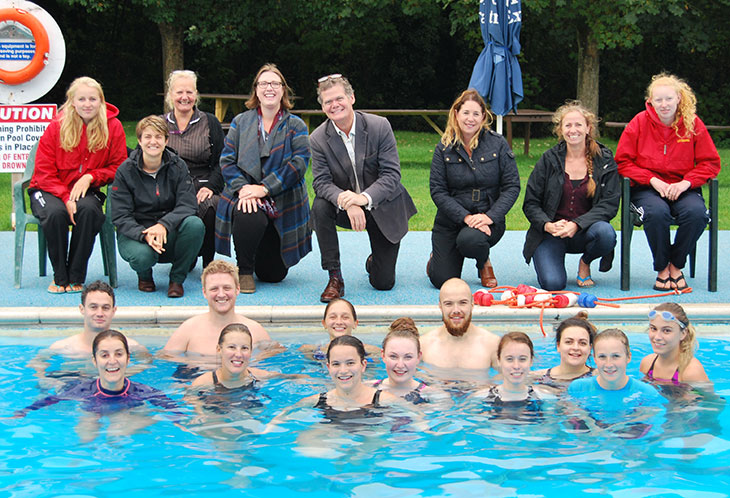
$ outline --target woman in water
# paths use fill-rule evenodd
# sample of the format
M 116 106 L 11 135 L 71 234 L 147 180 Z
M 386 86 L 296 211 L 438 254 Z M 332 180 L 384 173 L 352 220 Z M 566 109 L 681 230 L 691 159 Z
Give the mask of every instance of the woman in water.
M 54 279 L 47 289 L 49 293 L 81 292 L 86 278 L 88 261 L 93 249 L 95 238 L 102 226 L 105 218 L 102 208 L 106 196 L 99 189 L 112 182 L 117 169 L 127 156 L 126 141 L 122 124 L 117 118 L 120 110 L 106 102 L 100 83 L 89 77 L 79 77 L 72 82 L 67 91 L 65 102 L 40 139 L 35 161 L 35 167 L 28 191 L 32 213 L 38 218 L 48 246 L 48 254 L 54 271 Z M 69 224 L 73 226 L 70 247 L 68 243 Z
M 673 289 L 684 290 L 688 285 L 682 271 L 688 255 L 705 229 L 708 221 L 707 211 L 702 195 L 702 185 L 719 174 L 721 163 L 716 147 L 704 124 L 696 114 L 696 97 L 687 83 L 673 75 L 663 73 L 654 76 L 647 90 L 645 109 L 634 117 L 621 135 L 616 152 L 619 173 L 631 180 L 631 203 L 638 208 L 644 223 L 644 229 L 653 257 L 654 269 L 657 273 L 654 289 L 661 291 Z M 678 225 L 674 242 L 670 243 L 670 224 L 673 218 Z
M 136 408 L 148 403 L 167 410 L 178 408 L 176 403 L 160 391 L 149 386 L 132 381 L 125 376 L 130 358 L 128 342 L 125 336 L 118 331 L 110 329 L 97 334 L 92 344 L 92 361 L 98 373 L 98 378 L 91 380 L 84 379 L 62 390 L 57 394 L 46 397 L 17 412 L 15 417 L 23 417 L 29 412 L 67 400 L 80 401 L 83 409 L 99 416 L 92 421 L 98 424 L 98 417 L 112 414 L 121 410 Z M 154 422 L 152 417 L 134 417 L 126 413 L 123 419 L 113 420 L 113 428 L 127 434 Z M 95 435 L 83 430 L 90 426 L 89 420 L 79 426 L 80 436 L 84 439 L 93 439 Z
M 681 382 L 705 382 L 709 381 L 708 377 L 701 362 L 694 356 L 694 352 L 697 347 L 696 332 L 683 309 L 679 304 L 668 302 L 656 306 L 649 314 L 650 323 L 648 332 L 651 345 L 654 353 L 643 358 L 640 365 L 640 371 L 645 374 L 648 380 L 660 383 L 669 383 L 677 385 Z
M 595 334 L 595 328 L 587 319 L 588 315 L 585 311 L 581 311 L 575 316 L 562 321 L 556 329 L 556 348 L 560 356 L 560 362 L 558 366 L 543 370 L 536 371 L 534 375 L 537 382 L 544 385 L 563 388 L 573 380 L 594 376 L 594 369 L 586 364 L 590 357 Z
M 607 329 L 598 334 L 594 340 L 594 357 L 596 364 L 597 375 L 595 377 L 578 379 L 571 383 L 567 392 L 574 397 L 600 397 L 606 405 L 621 405 L 629 398 L 642 398 L 653 402 L 663 399 L 653 387 L 645 383 L 630 378 L 626 373 L 627 367 L 631 359 L 631 352 L 627 336 L 620 329 Z M 643 404 L 640 400 L 637 404 Z
M 327 356 L 326 352 L 330 342 L 337 337 L 345 335 L 351 335 L 358 325 L 357 313 L 353 305 L 348 300 L 341 298 L 332 299 L 326 306 L 321 324 L 327 332 L 329 336 L 328 342 L 321 344 L 307 344 L 303 345 L 298 349 L 310 358 L 319 361 L 325 361 Z M 380 354 L 380 349 L 372 345 L 364 345 L 368 358 Z
M 397 319 L 391 323 L 389 330 L 382 343 L 381 355 L 387 374 L 387 378 L 378 380 L 372 383 L 372 387 L 383 389 L 414 404 L 429 403 L 428 394 L 429 388 L 425 382 L 416 380 L 414 376 L 422 357 L 418 330 L 413 320 L 407 316 Z
M 333 339 L 330 343 L 327 350 L 327 368 L 335 389 L 305 398 L 300 404 L 311 405 L 322 410 L 327 418 L 333 421 L 339 418 L 344 414 L 348 418 L 364 418 L 377 415 L 372 409 L 397 402 L 398 398 L 394 395 L 364 384 L 362 378 L 367 366 L 366 354 L 363 343 L 358 339 L 350 335 L 343 335 Z

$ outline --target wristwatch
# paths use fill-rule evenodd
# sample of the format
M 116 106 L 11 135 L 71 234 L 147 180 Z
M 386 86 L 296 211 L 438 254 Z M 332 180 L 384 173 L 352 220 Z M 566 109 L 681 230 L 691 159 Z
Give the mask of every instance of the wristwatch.
M 265 185 L 261 185 L 264 191 L 265 195 L 269 195 L 269 190 Z

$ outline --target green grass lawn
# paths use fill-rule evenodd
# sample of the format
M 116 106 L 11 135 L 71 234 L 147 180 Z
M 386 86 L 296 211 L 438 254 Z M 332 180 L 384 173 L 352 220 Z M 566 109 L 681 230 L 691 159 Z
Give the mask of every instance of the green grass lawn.
M 403 183 L 412 197 L 418 209 L 418 214 L 411 219 L 409 226 L 411 230 L 431 230 L 436 210 L 429 193 L 429 171 L 434 148 L 440 137 L 435 133 L 395 131 L 401 163 Z M 521 185 L 525 185 L 535 163 L 542 153 L 554 145 L 556 140 L 552 137 L 531 139 L 529 156 L 523 155 L 523 139 L 515 138 L 513 144 L 521 180 Z M 10 173 L 2 173 L 0 179 L 0 230 L 6 231 L 11 229 L 10 221 L 11 201 Z M 521 206 L 525 190 L 521 190 L 519 198 L 506 217 L 507 228 L 511 230 L 526 230 L 529 225 L 522 212 Z M 719 176 L 720 198 L 726 198 L 730 189 L 730 172 L 726 167 L 730 158 L 730 149 L 718 149 L 724 167 Z M 721 230 L 730 230 L 730 205 L 720 202 L 719 217 Z M 135 122 L 124 122 L 128 145 L 133 148 L 137 143 L 134 130 Z M 311 168 L 307 173 L 310 199 L 314 197 L 312 186 Z M 616 141 L 606 140 L 603 143 L 614 151 L 616 147 Z M 618 215 L 613 221 L 614 228 L 619 228 Z

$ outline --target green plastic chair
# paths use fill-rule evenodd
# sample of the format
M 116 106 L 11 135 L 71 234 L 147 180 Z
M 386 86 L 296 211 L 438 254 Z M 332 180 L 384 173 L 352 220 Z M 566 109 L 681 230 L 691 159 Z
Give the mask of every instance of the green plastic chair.
M 27 225 L 37 225 L 38 232 L 39 276 L 47 276 L 47 243 L 39 222 L 38 218 L 33 215 L 28 206 L 26 191 L 33 174 L 38 143 L 36 143 L 30 152 L 22 179 L 13 186 L 13 196 L 14 200 L 16 225 L 15 232 L 15 275 L 14 282 L 15 288 L 21 288 L 21 283 L 25 238 Z M 104 273 L 109 279 L 110 285 L 114 288 L 118 286 L 116 257 L 116 246 L 114 226 L 111 217 L 111 204 L 107 196 L 105 220 L 99 233 L 102 254 Z

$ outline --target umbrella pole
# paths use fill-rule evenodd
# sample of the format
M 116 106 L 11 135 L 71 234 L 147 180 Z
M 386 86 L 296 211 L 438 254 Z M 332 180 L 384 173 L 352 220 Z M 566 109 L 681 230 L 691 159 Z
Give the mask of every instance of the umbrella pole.
M 496 118 L 496 132 L 502 135 L 503 135 L 503 116 L 501 115 L 497 115 Z

